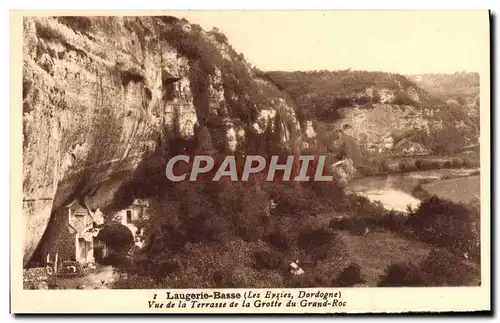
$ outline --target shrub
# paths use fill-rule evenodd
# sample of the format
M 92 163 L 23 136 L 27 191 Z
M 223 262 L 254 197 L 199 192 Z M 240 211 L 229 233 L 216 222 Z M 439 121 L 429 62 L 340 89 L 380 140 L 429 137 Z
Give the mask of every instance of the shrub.
M 400 105 L 415 105 L 415 102 L 404 92 L 401 91 L 397 92 L 393 101 L 393 104 Z
M 266 240 L 271 246 L 279 250 L 285 251 L 289 249 L 290 247 L 290 242 L 288 238 L 285 234 L 278 230 L 274 230 L 276 231 L 273 231 L 267 235 Z
M 104 258 L 100 261 L 100 263 L 106 266 L 112 266 L 116 268 L 120 268 L 120 270 L 124 270 L 130 266 L 129 260 L 124 252 L 110 251 L 110 253 Z
M 442 200 L 436 196 L 432 196 L 422 202 L 417 210 L 411 215 L 407 221 L 408 226 L 419 239 L 463 253 L 472 253 L 477 247 L 479 239 L 479 215 L 471 208 L 450 201 Z
M 254 254 L 256 267 L 258 269 L 277 269 L 284 266 L 284 262 L 282 255 L 278 252 L 274 251 L 266 251 L 263 250 L 259 251 Z
M 381 278 L 378 284 L 379 287 L 407 287 L 426 286 L 426 281 L 425 274 L 416 265 L 409 263 L 395 263 L 388 266 L 385 273 Z
M 464 158 L 462 162 L 462 167 L 464 168 L 468 168 L 472 167 L 473 163 L 472 164 L 471 160 Z
M 412 195 L 420 199 L 426 199 L 430 197 L 428 192 L 426 191 L 422 185 L 423 184 L 418 184 L 412 191 Z
M 216 288 L 234 288 L 236 287 L 233 281 L 232 273 L 227 271 L 218 270 L 213 273 L 212 277 L 214 284 Z
M 116 224 L 114 223 L 110 225 L 105 225 L 99 232 L 96 239 L 105 243 L 107 247 L 108 247 L 118 252 L 129 249 L 134 243 L 134 239 L 132 234 L 129 229 L 125 226 L 121 224 Z
M 463 161 L 459 158 L 453 158 L 451 162 L 451 167 L 454 168 L 461 168 L 463 164 Z
M 339 230 L 348 230 L 351 226 L 351 222 L 352 222 L 351 218 L 347 217 L 336 217 L 338 218 L 334 218 L 329 221 L 329 228 Z
M 480 276 L 480 271 L 475 268 L 471 265 L 467 264 L 459 257 L 445 250 L 439 249 L 433 249 L 422 265 L 422 270 L 426 273 L 430 286 L 464 286 L 473 284 L 479 280 Z
M 58 21 L 66 25 L 75 31 L 86 32 L 90 29 L 92 24 L 90 19 L 88 17 L 80 16 L 59 16 L 61 17 L 57 17 Z
M 218 30 L 214 29 L 210 32 L 213 35 L 216 41 L 222 44 L 226 44 L 228 41 L 227 36 Z
M 365 283 L 365 281 L 362 277 L 361 272 L 361 268 L 358 263 L 353 263 L 348 266 L 349 267 L 344 268 L 337 278 L 337 283 L 342 287 L 347 287 L 362 283 Z
M 349 228 L 348 229 L 351 234 L 356 235 L 361 235 L 365 234 L 368 227 L 367 222 L 363 217 L 356 217 L 352 218 L 349 224 Z
M 392 231 L 403 233 L 407 231 L 407 219 L 406 215 L 401 212 L 395 211 L 387 211 L 384 215 L 375 220 L 377 224 Z
M 312 193 L 301 187 L 295 187 L 286 183 L 266 183 L 269 194 L 276 199 L 276 206 L 273 213 L 278 216 L 305 216 L 310 214 L 313 201 L 310 195 Z
M 327 260 L 318 262 L 312 267 L 303 267 L 305 272 L 301 275 L 294 275 L 290 274 L 286 276 L 284 283 L 285 287 L 293 288 L 318 287 L 339 287 L 339 284 L 335 278 L 338 267 L 343 265 L 340 261 L 333 263 L 328 259 Z
M 300 232 L 297 238 L 297 244 L 300 249 L 304 251 L 307 256 L 314 262 L 326 259 L 329 256 L 342 256 L 345 252 L 346 247 L 340 236 L 336 233 L 327 231 L 326 229 L 321 228 L 319 229 L 305 229 Z

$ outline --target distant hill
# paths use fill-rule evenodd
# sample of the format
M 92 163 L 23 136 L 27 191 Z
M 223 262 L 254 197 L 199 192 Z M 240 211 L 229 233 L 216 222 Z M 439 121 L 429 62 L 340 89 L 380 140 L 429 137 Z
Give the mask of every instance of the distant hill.
M 479 96 L 480 82 L 480 78 L 479 73 L 471 72 L 458 72 L 451 74 L 428 74 L 410 75 L 409 78 L 431 94 L 443 100 L 456 100 L 462 104 L 474 104 Z
M 446 153 L 447 149 L 456 149 L 476 141 L 478 132 L 477 115 L 472 108 L 467 107 L 466 99 L 452 100 L 450 96 L 433 94 L 419 84 L 431 84 L 430 78 L 422 77 L 411 78 L 398 74 L 378 72 L 342 70 L 334 71 L 284 72 L 276 71 L 255 73 L 256 75 L 271 82 L 294 102 L 297 118 L 301 123 L 310 122 L 315 125 L 315 130 L 327 138 L 330 133 L 340 131 L 354 140 L 363 156 L 376 155 L 394 155 L 409 154 Z M 455 94 L 465 89 L 472 90 L 477 83 L 472 76 L 457 74 L 455 80 L 443 76 L 443 84 L 434 87 L 455 89 Z M 436 76 L 433 82 L 439 83 L 440 79 Z
M 317 120 L 332 121 L 339 118 L 338 109 L 353 106 L 359 106 L 370 103 L 380 103 L 402 105 L 411 105 L 421 107 L 430 107 L 443 103 L 431 95 L 403 75 L 381 72 L 341 70 L 342 71 L 326 71 L 290 72 L 272 71 L 261 74 L 292 98 L 298 110 L 297 113 L 299 118 Z

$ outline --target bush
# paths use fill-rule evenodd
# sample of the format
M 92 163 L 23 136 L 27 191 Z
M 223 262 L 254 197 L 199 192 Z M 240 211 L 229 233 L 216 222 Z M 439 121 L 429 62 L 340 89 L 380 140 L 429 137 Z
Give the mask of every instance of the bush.
M 96 238 L 96 240 L 104 242 L 108 248 L 112 249 L 118 252 L 129 249 L 134 243 L 134 239 L 132 234 L 129 229 L 125 226 L 121 224 L 113 224 L 109 225 L 105 225 L 99 232 Z
M 412 191 L 412 195 L 420 199 L 426 199 L 430 197 L 429 193 L 426 191 L 422 185 L 423 184 L 418 184 Z
M 318 261 L 323 260 L 330 256 L 338 257 L 344 255 L 346 247 L 340 236 L 334 232 L 330 232 L 325 229 L 319 228 L 321 229 L 305 229 L 300 232 L 297 238 L 297 244 L 299 248 L 305 252 L 305 253 L 314 263 Z
M 362 235 L 366 233 L 368 228 L 367 221 L 362 217 L 355 217 L 350 220 L 348 231 L 352 234 L 355 235 Z
M 290 247 L 290 242 L 287 236 L 280 231 L 276 230 L 274 231 L 273 231 L 267 235 L 266 240 L 271 246 L 279 250 L 283 251 L 287 251 Z
M 352 264 L 351 264 L 347 267 L 343 269 L 343 270 L 339 275 L 337 279 L 339 286 L 343 287 L 347 287 L 362 283 L 365 283 L 365 281 L 362 277 L 361 272 L 361 268 L 358 263 L 354 263 Z
M 378 284 L 379 287 L 411 287 L 426 286 L 426 281 L 425 274 L 416 265 L 409 263 L 396 263 L 388 266 L 385 273 Z
M 397 92 L 395 97 L 393 101 L 393 104 L 400 105 L 415 105 L 415 102 L 404 92 L 400 91 L 398 92 Z
M 351 218 L 347 217 L 338 217 L 331 219 L 329 222 L 329 228 L 339 230 L 347 230 L 350 228 L 352 224 L 350 223 L 352 222 Z
M 461 168 L 463 165 L 463 161 L 459 158 L 453 158 L 451 162 L 451 167 L 454 168 Z
M 279 252 L 273 251 L 265 251 L 261 250 L 263 251 L 259 251 L 254 254 L 256 267 L 258 269 L 275 269 L 282 268 L 284 265 L 284 261 L 282 256 Z
M 107 256 L 100 261 L 101 264 L 107 266 L 112 266 L 116 268 L 120 268 L 120 270 L 122 270 L 129 267 L 130 265 L 129 259 L 128 259 L 126 254 L 123 252 L 111 251 Z
M 472 266 L 467 264 L 459 257 L 445 250 L 437 249 L 433 249 L 422 265 L 422 269 L 426 274 L 430 286 L 465 286 L 477 283 L 480 279 L 480 271 Z
M 448 248 L 456 252 L 474 254 L 479 245 L 479 215 L 477 211 L 464 205 L 455 203 L 450 201 L 442 200 L 436 196 L 432 196 L 422 202 L 417 210 L 411 214 L 407 221 L 408 226 L 413 232 L 416 237 L 424 241 Z
M 90 19 L 88 17 L 80 16 L 59 16 L 61 17 L 57 17 L 58 21 L 66 25 L 75 31 L 86 32 L 90 29 L 92 24 Z
M 472 167 L 473 163 L 472 164 L 471 160 L 464 158 L 462 161 L 462 167 L 464 168 L 468 168 Z
M 388 211 L 383 215 L 376 219 L 376 224 L 380 226 L 388 229 L 395 232 L 405 233 L 407 230 L 407 219 L 406 215 L 401 212 L 395 211 Z
M 216 288 L 236 288 L 235 284 L 233 280 L 232 273 L 226 271 L 218 270 L 217 269 L 212 276 L 213 281 Z
M 296 187 L 287 183 L 266 183 L 268 192 L 269 192 L 270 196 L 274 198 L 276 202 L 276 206 L 273 213 L 277 216 L 306 216 L 310 214 L 314 202 L 312 198 L 312 193 L 302 186 Z

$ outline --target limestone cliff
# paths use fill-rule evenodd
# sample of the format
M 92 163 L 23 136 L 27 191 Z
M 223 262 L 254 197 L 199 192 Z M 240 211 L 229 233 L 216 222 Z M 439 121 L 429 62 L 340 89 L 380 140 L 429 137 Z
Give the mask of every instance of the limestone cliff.
M 25 17 L 23 24 L 23 217 L 26 224 L 24 263 L 28 261 L 48 228 L 63 224 L 55 217 L 59 210 L 75 198 L 89 204 L 89 208 L 103 207 L 109 200 L 92 198 L 96 191 L 119 174 L 121 179 L 132 173 L 147 154 L 155 149 L 165 132 L 184 139 L 193 137 L 198 126 L 208 127 L 212 136 L 223 135 L 217 141 L 220 149 L 234 150 L 241 145 L 250 128 L 262 132 L 279 110 L 283 117 L 284 141 L 288 139 L 289 133 L 300 130 L 294 111 L 289 104 L 272 85 L 255 78 L 252 70 L 243 57 L 233 50 L 223 35 L 216 30 L 207 32 L 197 26 L 173 17 Z M 121 186 L 121 180 L 106 187 L 110 196 Z
M 333 71 L 284 72 L 279 71 L 267 72 L 266 76 L 283 91 L 287 93 L 295 103 L 302 124 L 313 124 L 313 128 L 321 137 L 340 130 L 353 139 L 363 155 L 382 154 L 386 155 L 423 154 L 430 152 L 429 141 L 424 140 L 439 126 L 438 122 L 451 119 L 464 119 L 460 116 L 448 116 L 453 113 L 444 108 L 444 101 L 433 96 L 405 76 L 391 73 L 347 70 Z

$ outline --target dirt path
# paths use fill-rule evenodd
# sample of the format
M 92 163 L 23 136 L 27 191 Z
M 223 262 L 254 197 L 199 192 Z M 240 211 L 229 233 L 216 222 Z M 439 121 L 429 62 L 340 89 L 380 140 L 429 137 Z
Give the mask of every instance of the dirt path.
M 65 289 L 111 289 L 114 282 L 117 279 L 118 275 L 113 273 L 113 268 L 110 266 L 99 266 L 97 269 L 87 272 L 84 277 L 58 278 L 56 284 L 56 285 Z

